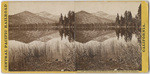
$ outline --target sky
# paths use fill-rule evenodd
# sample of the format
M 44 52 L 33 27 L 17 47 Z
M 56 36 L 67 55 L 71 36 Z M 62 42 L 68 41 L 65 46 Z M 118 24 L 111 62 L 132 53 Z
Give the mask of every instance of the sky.
M 37 13 L 45 11 L 52 14 L 56 15 L 60 15 L 60 13 L 65 14 L 67 14 L 69 10 L 71 10 L 77 12 L 82 10 L 86 11 L 90 13 L 97 13 L 95 12 L 101 11 L 105 12 L 111 15 L 116 15 L 118 13 L 121 15 L 123 15 L 126 10 L 131 11 L 133 16 L 135 16 L 137 14 L 138 8 L 140 4 L 140 2 L 109 2 L 87 1 L 88 2 L 82 1 L 75 1 L 77 2 L 71 1 L 54 1 L 52 2 L 48 1 L 50 2 L 42 1 L 44 2 L 39 1 L 33 2 L 34 1 L 22 2 L 24 1 L 20 2 L 19 1 L 17 2 L 9 2 L 9 14 L 11 15 L 19 13 L 25 11 L 29 11 L 33 13 Z

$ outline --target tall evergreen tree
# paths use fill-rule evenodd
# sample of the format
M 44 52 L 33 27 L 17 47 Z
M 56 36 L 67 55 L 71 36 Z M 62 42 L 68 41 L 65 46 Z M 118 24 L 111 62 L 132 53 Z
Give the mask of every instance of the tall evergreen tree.
M 65 14 L 64 19 L 64 24 L 67 25 L 67 18 Z
M 136 26 L 140 28 L 141 26 L 141 5 L 140 3 L 138 10 L 138 12 L 136 16 Z M 140 29 L 139 28 L 139 30 L 140 30 Z
M 138 9 L 138 12 L 136 17 L 137 19 L 141 19 L 141 3 Z
M 128 21 L 128 11 L 126 10 L 124 14 L 125 23 L 129 22 Z
M 61 15 L 59 19 L 59 22 L 62 26 L 63 22 L 63 16 L 61 12 Z
M 117 12 L 116 23 L 118 26 L 120 24 L 119 15 Z
M 68 22 L 70 25 L 71 21 L 71 11 L 69 11 L 68 14 Z
M 121 14 L 121 17 L 120 22 L 121 26 L 123 26 L 125 22 L 124 23 L 124 19 Z
M 73 23 L 75 20 L 75 12 L 74 11 L 72 16 L 73 18 Z
M 128 18 L 127 18 L 129 22 L 132 22 L 132 15 L 131 11 L 128 11 Z

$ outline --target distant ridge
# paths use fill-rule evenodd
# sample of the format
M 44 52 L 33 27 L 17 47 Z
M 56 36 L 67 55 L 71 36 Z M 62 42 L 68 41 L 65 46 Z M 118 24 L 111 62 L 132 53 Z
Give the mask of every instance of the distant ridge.
M 45 23 L 55 23 L 55 21 L 47 18 L 42 17 L 28 11 L 23 11 L 25 12 L 21 12 L 17 14 L 11 15 L 9 15 L 9 23 L 12 24 L 21 24 L 19 25 L 24 24 L 32 24 Z
M 94 23 L 92 24 L 97 23 L 108 23 L 112 22 L 112 20 L 104 18 L 99 17 L 85 11 L 78 11 L 80 12 L 76 12 L 75 16 L 75 20 L 76 24 L 91 24 Z
M 116 16 L 117 15 L 110 15 L 102 11 L 99 11 L 95 13 L 91 13 L 94 15 L 99 17 L 108 19 L 113 21 L 114 23 Z
M 60 16 L 58 15 L 54 15 L 49 13 L 45 11 L 38 13 L 32 13 L 28 11 L 23 11 L 25 12 L 21 12 L 17 14 L 11 15 L 9 15 L 9 24 L 21 24 L 19 25 L 26 24 L 33 24 L 44 23 L 42 24 L 47 23 L 51 23 L 49 24 L 54 23 L 58 23 L 59 19 Z M 89 13 L 85 11 L 81 10 L 83 11 L 76 12 L 75 15 L 75 23 L 78 24 L 88 24 L 103 23 L 109 23 L 114 22 L 115 18 L 115 16 L 109 15 L 106 13 L 102 11 L 100 11 L 96 13 Z
M 54 15 L 49 13 L 45 11 L 38 13 L 35 14 L 42 17 L 48 18 L 56 22 L 60 21 L 59 20 L 60 15 L 59 17 L 59 15 Z

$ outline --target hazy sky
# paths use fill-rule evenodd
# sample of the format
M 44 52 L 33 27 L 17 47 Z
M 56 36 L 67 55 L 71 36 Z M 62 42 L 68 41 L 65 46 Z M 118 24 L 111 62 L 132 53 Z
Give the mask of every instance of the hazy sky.
M 72 10 L 76 12 L 83 10 L 88 12 L 93 13 L 100 11 L 102 11 L 112 15 L 116 15 L 118 13 L 123 15 L 125 11 L 126 10 L 131 11 L 134 17 L 137 14 L 138 8 L 140 4 L 140 2 L 100 2 L 96 1 L 81 2 L 77 1 L 79 2 L 68 1 L 64 2 L 66 1 L 60 2 L 57 1 L 53 2 L 44 2 L 46 1 L 40 2 L 41 1 L 37 2 L 33 2 L 29 1 L 30 2 L 9 2 L 9 14 L 11 15 L 21 12 L 25 11 L 29 11 L 33 13 L 38 13 L 44 11 L 48 12 L 55 15 L 60 15 L 60 13 L 67 14 L 69 10 Z

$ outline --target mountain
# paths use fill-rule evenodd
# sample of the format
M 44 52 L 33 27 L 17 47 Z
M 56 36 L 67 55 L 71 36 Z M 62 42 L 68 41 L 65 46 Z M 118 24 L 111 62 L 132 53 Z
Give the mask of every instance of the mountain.
M 99 17 L 85 11 L 80 11 L 76 13 L 75 16 L 75 20 L 76 24 L 86 24 L 99 23 L 109 23 L 113 21 L 105 18 L 103 18 Z
M 57 15 L 53 15 L 47 12 L 45 12 L 35 13 L 35 14 L 28 11 L 23 11 L 25 12 L 17 13 L 19 14 L 9 15 L 9 24 L 31 24 L 46 23 L 54 23 L 58 22 L 59 18 L 59 16 Z M 100 23 L 110 23 L 114 21 L 111 19 L 110 18 L 114 16 L 109 17 L 111 16 L 106 13 L 102 12 L 93 13 L 89 13 L 85 11 L 78 11 L 80 12 L 76 12 L 75 15 L 75 20 L 76 24 L 85 24 Z
M 35 14 L 40 16 L 43 17 L 48 18 L 54 21 L 58 22 L 59 20 L 59 15 L 53 15 L 45 11 L 38 13 Z
M 99 17 L 104 18 L 115 21 L 116 15 L 110 15 L 102 11 L 99 11 L 95 13 L 91 13 L 94 15 Z
M 25 12 L 17 13 L 19 14 L 9 15 L 9 24 L 31 24 L 44 23 L 55 23 L 55 21 L 48 18 L 45 18 L 37 15 L 28 11 L 23 11 Z

